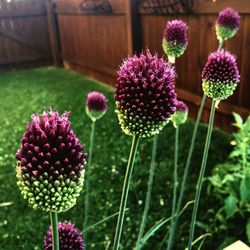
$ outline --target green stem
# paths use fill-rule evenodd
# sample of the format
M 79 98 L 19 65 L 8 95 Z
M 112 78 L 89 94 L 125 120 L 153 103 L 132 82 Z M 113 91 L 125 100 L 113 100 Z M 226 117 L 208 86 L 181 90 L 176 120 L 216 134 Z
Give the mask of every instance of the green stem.
M 218 45 L 217 51 L 221 50 L 223 46 L 224 42 L 224 40 L 220 40 L 219 43 L 219 47 Z
M 191 143 L 187 159 L 185 166 L 182 182 L 180 193 L 177 206 L 176 213 L 178 215 L 180 210 L 182 206 L 184 195 L 186 188 L 187 177 L 188 177 L 190 166 L 194 148 L 195 143 L 200 122 L 204 107 L 206 100 L 206 96 L 204 93 L 202 99 L 200 106 L 196 120 L 191 140 Z M 170 232 L 167 249 L 170 250 L 173 248 L 175 233 L 179 218 L 177 217 L 174 222 L 173 227 L 170 228 Z M 223 47 L 224 41 L 225 40 L 223 40 L 219 42 L 219 44 L 217 50 L 218 51 Z
M 155 169 L 156 161 L 155 163 L 157 147 L 158 135 L 155 135 L 153 140 L 153 144 L 151 158 L 150 171 L 149 176 L 147 193 L 145 201 L 145 203 L 142 220 L 141 223 L 137 240 L 136 247 L 137 250 L 140 250 L 142 246 L 141 245 L 141 240 L 143 236 L 147 219 L 150 203 L 152 191 L 153 182 Z
M 59 241 L 58 224 L 58 217 L 56 212 L 52 212 L 51 210 L 50 215 L 51 220 L 52 236 L 53 250 L 58 250 L 60 249 L 59 245 Z
M 197 185 L 197 189 L 196 193 L 194 206 L 192 216 L 191 224 L 190 233 L 189 237 L 188 250 L 191 250 L 192 248 L 192 244 L 194 236 L 195 227 L 198 209 L 201 191 L 207 162 L 208 153 L 210 145 L 211 138 L 213 127 L 214 118 L 216 106 L 217 106 L 217 102 L 214 100 L 213 99 L 211 109 L 209 122 L 208 127 L 207 135 L 205 145 L 202 161 L 200 173 Z
M 139 138 L 138 136 L 134 136 L 132 142 L 130 154 L 127 166 L 126 174 L 125 177 L 123 187 L 121 199 L 119 213 L 116 230 L 113 248 L 113 250 L 118 250 L 119 248 L 121 235 L 123 226 L 125 211 L 127 202 L 128 194 L 130 183 L 131 178 L 134 165 L 137 148 L 138 146 Z
M 88 167 L 87 167 L 85 175 L 86 175 L 85 188 L 86 192 L 85 201 L 85 211 L 84 215 L 83 232 L 86 227 L 87 229 L 88 224 L 89 208 L 89 202 L 90 196 L 89 192 L 90 178 L 91 177 L 90 170 L 92 159 L 93 146 L 94 142 L 95 125 L 95 121 L 93 121 L 91 126 L 90 141 L 89 151 L 88 160 Z M 86 239 L 86 234 L 85 236 L 85 241 Z
M 181 188 L 177 205 L 176 214 L 178 215 L 182 206 L 184 195 L 186 188 L 186 184 L 189 171 L 195 143 L 197 135 L 197 133 L 202 114 L 206 100 L 206 96 L 204 95 L 203 95 L 198 114 L 195 124 L 192 136 L 191 142 L 187 159 L 185 166 L 184 173 L 183 175 Z M 175 218 L 173 225 L 171 225 L 169 238 L 168 242 L 168 246 L 167 248 L 168 250 L 172 249 L 173 246 L 175 233 L 178 222 L 178 217 Z
M 172 213 L 171 218 L 172 216 L 170 227 L 170 233 L 171 235 L 171 230 L 175 229 L 174 228 L 175 223 L 176 219 L 175 217 L 176 213 L 177 194 L 178 180 L 178 152 L 179 134 L 179 125 L 175 126 L 175 150 L 174 167 L 174 178 L 173 195 L 172 209 Z M 170 242 L 169 240 L 168 243 L 167 249 L 169 249 L 171 247 Z M 179 214 L 179 211 L 178 212 Z

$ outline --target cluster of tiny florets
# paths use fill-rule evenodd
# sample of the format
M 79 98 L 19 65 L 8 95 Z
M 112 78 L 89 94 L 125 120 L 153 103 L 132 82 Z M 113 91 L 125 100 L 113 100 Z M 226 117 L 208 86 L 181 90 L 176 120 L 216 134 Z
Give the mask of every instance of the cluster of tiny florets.
M 240 24 L 240 16 L 236 11 L 231 8 L 226 8 L 220 12 L 216 22 L 216 33 L 218 40 L 222 41 L 232 37 L 235 35 L 239 28 Z
M 163 47 L 164 51 L 168 56 L 173 57 L 177 57 L 181 56 L 184 52 L 187 46 L 188 42 L 188 38 L 187 33 L 188 27 L 186 23 L 181 20 L 174 20 L 166 22 L 166 26 L 164 31 L 163 40 Z
M 162 58 L 158 59 L 157 55 L 152 55 L 148 50 L 144 53 L 141 53 L 140 56 L 136 56 L 130 57 L 124 61 L 119 70 L 116 85 L 115 99 L 116 99 L 117 112 L 119 121 L 124 132 L 129 135 L 137 135 L 141 137 L 148 137 L 158 133 L 167 123 L 172 115 L 175 111 L 176 95 L 174 82 L 176 77 L 174 68 L 168 65 Z
M 84 241 L 82 236 L 78 229 L 76 228 L 74 224 L 70 223 L 71 222 L 65 223 L 59 222 L 58 225 L 59 240 L 59 244 L 60 250 L 83 250 L 85 249 L 84 245 Z M 53 250 L 52 233 L 51 227 L 50 227 L 44 239 L 44 250 Z
M 232 95 L 240 80 L 239 70 L 238 69 L 235 56 L 228 52 L 223 50 L 214 52 L 209 55 L 208 60 L 203 70 L 202 75 L 202 84 L 204 93 L 208 96 L 216 100 L 222 100 L 227 98 Z
M 27 126 L 26 132 L 22 135 L 21 146 L 16 155 L 17 161 L 16 169 L 17 173 L 18 185 L 24 198 L 28 200 L 32 207 L 41 209 L 45 211 L 51 211 L 60 212 L 68 209 L 76 203 L 76 198 L 79 196 L 83 186 L 84 172 L 84 166 L 86 162 L 86 154 L 82 152 L 83 147 L 70 127 L 70 122 L 68 118 L 69 113 L 65 113 L 61 115 L 57 112 L 51 111 L 47 113 L 32 115 L 32 120 Z
M 185 123 L 187 119 L 188 115 L 188 106 L 183 102 L 178 100 L 176 103 L 176 110 L 171 119 L 175 127 L 179 126 L 181 124 Z
M 86 112 L 89 117 L 93 120 L 96 120 L 101 118 L 105 113 L 107 109 L 107 100 L 105 96 L 101 93 L 96 91 L 92 91 L 94 92 L 90 92 L 87 96 L 86 105 Z

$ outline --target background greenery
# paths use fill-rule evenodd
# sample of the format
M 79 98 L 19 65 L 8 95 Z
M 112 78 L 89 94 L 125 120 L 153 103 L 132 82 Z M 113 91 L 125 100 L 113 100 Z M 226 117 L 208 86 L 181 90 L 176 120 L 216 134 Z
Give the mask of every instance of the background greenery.
M 1 73 L 0 78 L 0 218 L 0 250 L 41 249 L 44 235 L 49 225 L 49 215 L 45 213 L 31 209 L 27 203 L 21 196 L 16 184 L 15 169 L 15 154 L 20 144 L 20 139 L 23 133 L 32 113 L 40 113 L 51 107 L 60 111 L 71 111 L 72 128 L 85 146 L 85 151 L 88 151 L 90 127 L 91 123 L 85 113 L 85 99 L 88 92 L 95 90 L 101 91 L 109 98 L 109 109 L 107 113 L 96 125 L 96 133 L 90 183 L 91 193 L 90 225 L 118 211 L 123 180 L 131 141 L 131 137 L 125 136 L 118 125 L 117 118 L 114 112 L 114 103 L 112 89 L 64 69 L 44 68 L 6 73 Z M 172 124 L 168 124 L 161 134 L 157 154 L 157 162 L 149 220 L 147 224 L 147 230 L 157 221 L 170 215 L 171 209 L 172 180 L 174 152 L 174 130 Z M 127 213 L 122 239 L 122 249 L 131 250 L 135 244 L 144 204 L 152 143 L 152 138 L 141 140 L 134 170 L 128 205 L 129 209 Z M 207 176 L 212 168 L 226 159 L 231 149 L 229 142 L 231 136 L 215 129 L 212 139 L 211 149 L 209 155 Z M 116 222 L 116 218 L 114 218 L 88 232 L 87 249 L 104 250 L 108 243 L 113 240 Z M 213 197 L 206 195 L 206 187 L 204 187 L 198 219 L 202 222 L 196 231 L 197 236 L 211 231 L 214 214 L 223 204 L 215 203 Z M 194 184 L 197 180 L 201 161 L 206 131 L 206 126 L 202 125 L 199 130 L 199 134 L 195 149 L 189 181 L 190 185 L 186 201 L 194 199 Z M 187 243 L 191 212 L 190 206 L 181 217 L 175 249 L 184 249 Z M 184 165 L 188 150 L 194 122 L 190 121 L 181 127 L 180 164 L 180 174 Z M 68 212 L 59 215 L 59 219 L 72 220 L 81 230 L 83 225 L 84 192 L 83 192 L 76 206 Z M 221 234 L 213 234 L 212 238 L 207 239 L 203 249 L 215 249 L 224 240 L 225 236 L 235 236 L 240 232 L 228 231 Z M 161 243 L 167 231 L 167 227 L 162 227 L 148 242 L 144 249 L 160 249 Z M 243 241 L 245 236 L 240 234 Z

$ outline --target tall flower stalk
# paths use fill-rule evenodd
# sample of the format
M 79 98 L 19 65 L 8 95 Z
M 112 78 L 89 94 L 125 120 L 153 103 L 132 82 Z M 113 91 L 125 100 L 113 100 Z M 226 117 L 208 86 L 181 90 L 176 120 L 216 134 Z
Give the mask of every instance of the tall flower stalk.
M 173 189 L 173 194 L 172 211 L 171 218 L 170 233 L 172 229 L 173 230 L 176 218 L 177 206 L 177 192 L 179 183 L 178 178 L 178 161 L 179 141 L 179 131 L 180 125 L 184 124 L 186 122 L 188 115 L 188 109 L 187 105 L 183 102 L 181 101 L 177 101 L 176 107 L 176 111 L 174 114 L 171 119 L 175 128 L 175 146 L 174 163 L 174 167 L 173 184 L 174 182 Z M 170 241 L 168 241 L 168 247 L 170 247 Z
M 219 43 L 217 51 L 221 50 L 223 47 L 224 41 L 228 39 L 233 37 L 237 32 L 239 28 L 240 21 L 240 17 L 237 12 L 230 8 L 226 8 L 220 12 L 215 24 L 217 38 Z M 194 147 L 201 118 L 204 108 L 206 101 L 206 96 L 204 93 L 203 95 L 196 120 L 192 136 L 189 150 L 188 155 L 185 166 L 182 181 L 179 197 L 177 205 L 176 214 L 180 214 L 179 213 L 183 204 L 184 195 L 186 188 L 188 175 L 193 154 Z M 178 218 L 177 216 L 172 230 L 170 230 L 170 234 L 168 244 L 168 250 L 170 250 L 173 248 L 174 240 L 175 233 L 178 222 Z M 222 32 L 223 29 L 228 30 L 228 32 Z
M 224 50 L 220 50 L 209 55 L 208 60 L 203 70 L 202 75 L 202 87 L 205 95 L 213 99 L 212 104 L 206 140 L 202 161 L 197 187 L 194 206 L 192 216 L 188 246 L 188 250 L 192 250 L 192 244 L 194 237 L 195 227 L 202 186 L 204 178 L 207 161 L 211 138 L 214 120 L 215 110 L 221 100 L 227 99 L 228 97 L 232 95 L 238 84 L 240 79 L 239 72 L 237 66 L 235 57 L 230 53 Z
M 29 204 L 35 209 L 39 209 L 46 212 L 50 212 L 51 218 L 51 226 L 53 233 L 53 250 L 59 250 L 57 223 L 57 214 L 67 210 L 74 206 L 83 186 L 84 174 L 84 166 L 86 163 L 86 154 L 82 152 L 83 147 L 70 127 L 70 122 L 68 118 L 69 113 L 65 112 L 62 116 L 58 112 L 51 111 L 45 112 L 41 115 L 37 114 L 32 116 L 32 120 L 27 126 L 26 132 L 22 135 L 21 146 L 16 155 L 17 161 L 16 170 L 18 179 L 17 184 L 24 198 L 28 200 Z
M 156 153 L 157 149 L 158 135 L 155 135 L 153 139 L 153 143 L 151 157 L 151 161 L 149 173 L 148 187 L 146 196 L 144 209 L 141 223 L 137 239 L 136 248 L 136 250 L 140 250 L 142 246 L 141 245 L 141 240 L 143 236 L 147 220 L 150 204 L 152 190 L 154 177 L 156 161 Z
M 172 114 L 175 112 L 176 96 L 174 89 L 175 72 L 173 68 L 167 64 L 164 60 L 156 55 L 152 55 L 148 49 L 145 53 L 142 52 L 139 56 L 135 55 L 126 59 L 121 66 L 118 72 L 118 78 L 116 84 L 116 91 L 115 95 L 116 103 L 116 111 L 120 125 L 125 134 L 132 136 L 133 138 L 130 154 L 125 177 L 123 187 L 118 218 L 113 248 L 115 250 L 119 249 L 128 195 L 129 188 L 137 149 L 138 143 L 140 137 L 149 137 L 159 133 L 168 122 Z
M 88 226 L 89 209 L 90 197 L 89 191 L 90 189 L 91 167 L 94 141 L 95 128 L 96 120 L 98 120 L 106 113 L 107 109 L 107 100 L 105 96 L 101 93 L 96 91 L 92 92 L 91 92 L 87 95 L 86 106 L 86 113 L 91 120 L 92 122 L 91 126 L 90 141 L 89 147 L 88 166 L 86 172 L 85 191 L 86 189 L 85 204 L 84 217 L 83 230 L 87 228 Z M 85 234 L 85 238 L 87 238 L 86 236 Z
M 135 159 L 138 145 L 139 141 L 139 136 L 133 136 L 129 159 L 128 161 L 127 168 L 124 181 L 121 199 L 120 205 L 118 218 L 114 243 L 113 249 L 119 249 L 119 247 L 122 231 L 125 214 L 125 211 L 127 203 L 128 194 L 131 178 L 134 166 Z
M 60 249 L 59 240 L 58 223 L 58 217 L 57 213 L 51 211 L 50 213 L 51 223 L 51 228 L 52 236 L 51 234 L 52 242 L 53 250 L 58 250 Z

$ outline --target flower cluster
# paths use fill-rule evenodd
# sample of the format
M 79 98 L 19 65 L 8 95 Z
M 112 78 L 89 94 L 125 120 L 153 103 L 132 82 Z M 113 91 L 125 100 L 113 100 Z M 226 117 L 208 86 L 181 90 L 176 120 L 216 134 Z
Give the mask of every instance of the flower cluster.
M 86 154 L 82 152 L 83 147 L 70 127 L 70 123 L 67 112 L 60 116 L 58 112 L 49 111 L 48 113 L 45 112 L 41 115 L 37 114 L 32 116 L 32 121 L 27 125 L 27 129 L 22 138 L 21 142 L 21 146 L 16 155 L 17 161 L 16 169 L 17 173 L 18 185 L 24 198 L 27 199 L 33 208 L 38 208 L 44 211 L 49 211 L 60 212 L 68 209 L 76 203 L 76 198 L 78 197 L 83 186 L 84 172 L 84 166 L 86 162 Z
M 165 53 L 170 57 L 180 57 L 184 52 L 187 46 L 188 42 L 188 38 L 187 33 L 188 27 L 186 23 L 181 20 L 175 20 L 171 21 L 168 21 L 165 28 L 163 38 L 163 48 Z
M 216 31 L 217 39 L 221 41 L 227 40 L 228 39 L 234 36 L 238 30 L 240 25 L 240 15 L 235 11 L 231 8 L 226 8 L 220 12 L 216 22 Z
M 219 101 L 227 98 L 232 95 L 238 84 L 240 80 L 239 70 L 238 69 L 235 56 L 228 52 L 223 50 L 219 50 L 221 51 L 214 52 L 209 55 L 208 60 L 203 70 L 202 75 L 202 85 L 204 93 L 209 97 Z
M 148 49 L 145 53 L 141 53 L 139 57 L 135 55 L 126 59 L 121 66 L 118 73 L 118 78 L 116 84 L 116 89 L 115 96 L 117 109 L 116 112 L 123 131 L 129 135 L 137 135 L 141 137 L 148 137 L 158 133 L 167 123 L 172 115 L 175 111 L 176 100 L 175 85 L 175 71 L 173 67 L 168 65 L 163 59 L 159 59 L 156 55 L 152 55 Z
M 176 110 L 172 117 L 171 118 L 172 121 L 175 127 L 179 126 L 181 124 L 185 123 L 187 119 L 188 115 L 188 109 L 187 105 L 183 102 L 181 101 L 177 101 L 176 104 Z
M 76 250 L 85 250 L 83 238 L 81 234 L 74 224 L 70 223 L 65 223 L 59 222 L 58 224 L 59 242 L 60 250 L 71 250 L 69 249 Z M 44 250 L 53 250 L 52 236 L 52 232 L 51 227 L 50 227 L 44 239 Z
M 107 109 L 107 100 L 105 96 L 102 93 L 95 91 L 88 93 L 86 104 L 86 112 L 92 121 L 94 121 L 101 118 L 105 113 Z

